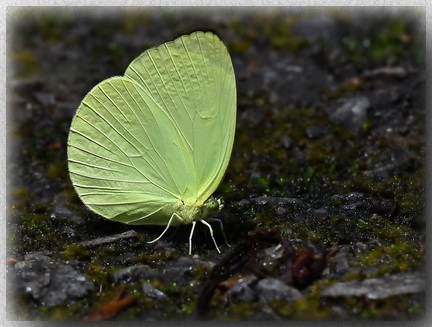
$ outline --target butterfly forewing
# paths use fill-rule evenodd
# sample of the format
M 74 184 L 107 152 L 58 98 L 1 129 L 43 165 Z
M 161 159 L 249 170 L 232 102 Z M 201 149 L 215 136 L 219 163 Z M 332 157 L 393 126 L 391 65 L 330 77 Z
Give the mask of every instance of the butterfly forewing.
M 143 84 L 155 100 L 173 119 L 180 138 L 183 156 L 175 160 L 184 160 L 189 169 L 180 176 L 176 177 L 179 184 L 183 185 L 184 192 L 183 197 L 191 202 L 198 200 L 204 201 L 214 192 L 221 180 L 228 164 L 232 148 L 235 127 L 236 101 L 235 79 L 231 60 L 225 46 L 218 37 L 211 33 L 197 32 L 177 39 L 145 52 L 131 63 L 124 75 Z

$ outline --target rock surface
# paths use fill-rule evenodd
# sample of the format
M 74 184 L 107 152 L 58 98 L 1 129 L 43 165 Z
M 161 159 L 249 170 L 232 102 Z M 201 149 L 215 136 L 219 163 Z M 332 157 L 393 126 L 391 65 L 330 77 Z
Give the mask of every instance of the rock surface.
M 426 280 L 424 275 L 420 273 L 406 273 L 408 274 L 393 275 L 367 279 L 360 281 L 340 282 L 323 291 L 322 295 L 332 297 L 348 297 L 352 296 L 356 297 L 365 296 L 371 300 L 384 299 L 393 296 L 414 293 L 421 293 L 426 291 Z
M 14 265 L 17 272 L 18 279 L 21 283 L 20 287 L 25 293 L 29 293 L 33 298 L 43 305 L 50 306 L 54 306 L 66 301 L 72 301 L 84 297 L 89 291 L 93 290 L 94 286 L 93 282 L 89 280 L 69 265 L 65 264 L 60 264 L 54 260 L 47 256 L 38 254 L 27 254 L 24 261 L 20 261 Z

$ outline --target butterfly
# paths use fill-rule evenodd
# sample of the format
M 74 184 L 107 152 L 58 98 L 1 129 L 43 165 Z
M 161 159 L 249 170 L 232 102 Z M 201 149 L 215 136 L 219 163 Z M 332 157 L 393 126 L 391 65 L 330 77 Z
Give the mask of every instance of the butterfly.
M 160 236 L 151 242 L 159 240 L 171 225 L 192 224 L 189 240 L 189 255 L 192 249 L 192 238 L 196 222 L 201 222 L 208 227 L 216 248 L 220 253 L 209 221 L 215 220 L 210 217 L 222 209 L 221 200 L 211 197 L 223 178 L 231 155 L 234 139 L 236 119 L 236 82 L 231 58 L 223 42 L 214 33 L 198 31 L 145 51 L 130 63 L 124 75 L 109 78 L 96 85 L 84 98 L 78 108 L 71 124 L 68 140 L 68 165 L 71 181 L 79 197 L 88 208 L 107 219 L 134 225 L 162 225 L 166 227 Z

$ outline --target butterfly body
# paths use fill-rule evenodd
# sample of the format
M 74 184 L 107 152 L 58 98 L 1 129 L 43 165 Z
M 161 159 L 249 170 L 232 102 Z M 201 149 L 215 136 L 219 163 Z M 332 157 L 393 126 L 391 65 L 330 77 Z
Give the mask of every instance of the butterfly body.
M 189 204 L 180 201 L 172 204 L 167 204 L 163 206 L 158 214 L 155 214 L 151 217 L 129 222 L 129 224 L 136 225 L 159 225 L 166 226 L 170 217 L 175 213 L 176 215 L 170 224 L 171 226 L 184 225 L 190 224 L 194 221 L 207 220 L 211 215 L 220 211 L 223 207 L 219 200 L 209 199 L 209 201 Z

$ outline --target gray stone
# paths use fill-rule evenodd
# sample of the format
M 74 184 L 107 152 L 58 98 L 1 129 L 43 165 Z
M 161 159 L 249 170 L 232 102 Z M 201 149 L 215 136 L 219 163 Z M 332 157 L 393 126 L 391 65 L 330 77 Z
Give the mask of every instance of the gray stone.
M 329 133 L 329 127 L 325 125 L 321 124 L 316 125 L 310 126 L 306 128 L 306 132 L 307 136 L 311 139 L 317 139 L 322 137 Z
M 166 294 L 159 290 L 149 283 L 145 282 L 143 282 L 142 285 L 142 290 L 145 295 L 151 298 L 158 300 L 162 300 L 167 298 Z
M 406 69 L 403 67 L 381 67 L 376 69 L 370 70 L 366 70 L 363 74 L 363 76 L 368 77 L 378 77 L 389 76 L 401 78 L 405 78 L 410 72 Z
M 279 141 L 282 146 L 287 149 L 291 148 L 291 147 L 294 143 L 293 139 L 288 136 L 289 135 L 285 135 L 281 137 Z
M 270 203 L 271 203 L 284 206 L 285 204 L 286 206 L 293 205 L 305 205 L 305 203 L 301 200 L 296 198 L 276 197 L 269 197 L 265 196 L 263 197 L 251 198 L 250 201 L 255 203 L 259 205 L 264 205 Z
M 349 259 L 352 259 L 351 248 L 350 246 L 343 246 L 330 260 L 330 264 L 335 273 L 340 274 L 346 273 L 349 269 L 350 268 L 349 263 Z
M 159 278 L 160 280 L 161 275 L 159 272 L 153 269 L 146 265 L 138 265 L 136 266 L 132 266 L 121 269 L 113 274 L 113 278 L 116 283 L 122 282 L 126 282 L 131 283 L 137 282 L 140 280 Z
M 131 230 L 118 234 L 108 236 L 95 239 L 88 241 L 83 242 L 79 243 L 82 245 L 89 246 L 96 246 L 115 242 L 119 240 L 124 239 L 138 237 L 138 235 L 134 230 Z
M 340 319 L 349 319 L 349 314 L 347 311 L 347 310 L 340 306 L 332 306 L 331 310 L 332 314 L 332 316 L 337 318 Z
M 255 275 L 250 275 L 246 277 L 241 279 L 226 292 L 224 296 L 225 302 L 232 303 L 246 302 L 255 301 L 255 293 L 251 286 L 256 279 Z
M 324 218 L 325 219 L 329 217 L 329 213 L 327 209 L 323 208 L 319 208 L 312 211 L 312 216 L 316 219 L 320 219 Z
M 258 297 L 261 302 L 268 302 L 276 299 L 283 300 L 290 302 L 295 301 L 301 298 L 302 294 L 296 288 L 289 286 L 285 284 L 280 280 L 275 278 L 266 278 L 259 281 L 255 287 Z
M 50 257 L 43 255 L 36 254 L 34 255 L 26 255 L 24 261 L 20 261 L 14 266 L 21 283 L 21 287 L 25 293 L 29 293 L 32 297 L 43 305 L 50 306 L 56 305 L 66 301 L 72 301 L 83 297 L 88 292 L 94 288 L 94 283 L 78 272 L 71 265 L 60 264 L 54 261 Z
M 320 14 L 309 15 L 305 18 L 303 18 L 298 21 L 291 26 L 291 31 L 295 36 L 307 39 L 314 42 L 318 40 L 337 41 L 340 34 L 338 30 L 335 18 L 328 14 L 322 13 L 318 13 Z
M 367 97 L 359 96 L 358 97 L 354 97 L 347 100 L 340 106 L 333 111 L 329 112 L 329 118 L 333 123 L 344 126 L 351 129 L 356 133 L 360 128 L 366 121 L 367 117 L 367 111 L 371 104 Z
M 426 282 L 424 274 L 420 273 L 407 273 L 405 274 L 385 276 L 377 278 L 372 278 L 359 281 L 341 282 L 335 284 L 322 292 L 322 296 L 335 297 L 360 297 L 365 296 L 370 299 L 384 299 L 389 297 L 403 294 L 418 293 L 425 292 Z

